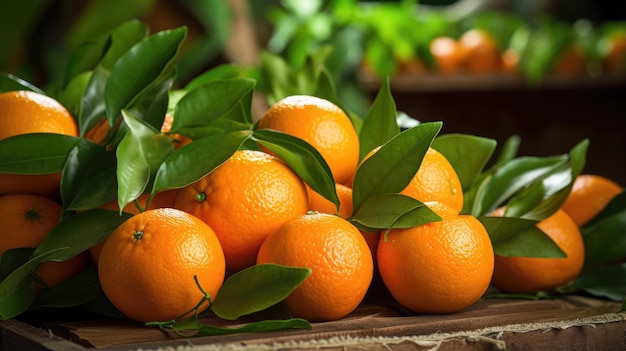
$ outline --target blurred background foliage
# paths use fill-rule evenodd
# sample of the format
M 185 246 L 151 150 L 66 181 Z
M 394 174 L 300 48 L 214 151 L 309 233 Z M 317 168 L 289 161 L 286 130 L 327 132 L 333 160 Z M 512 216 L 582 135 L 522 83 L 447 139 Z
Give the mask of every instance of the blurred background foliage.
M 153 33 L 183 25 L 188 26 L 188 36 L 177 59 L 179 84 L 184 84 L 205 70 L 224 63 L 234 63 L 253 66 L 248 73 L 259 80 L 258 88 L 273 100 L 294 92 L 313 93 L 316 82 L 305 82 L 319 79 L 319 74 L 298 74 L 303 70 L 310 70 L 312 65 L 323 65 L 337 88 L 337 94 L 350 110 L 362 115 L 369 97 L 359 83 L 363 74 L 380 78 L 397 75 L 441 73 L 441 64 L 429 45 L 443 35 L 459 42 L 463 34 L 472 29 L 481 29 L 493 43 L 498 55 L 514 50 L 515 60 L 514 72 L 535 83 L 554 72 L 596 76 L 609 72 L 626 73 L 626 47 L 625 2 L 617 0 L 585 1 L 553 1 L 425 0 L 368 1 L 348 0 L 271 0 L 267 1 L 159 0 L 3 0 L 0 4 L 0 71 L 12 74 L 43 88 L 52 87 L 61 80 L 66 60 L 80 43 L 103 34 L 129 19 L 138 19 L 146 23 Z M 234 34 L 243 17 L 250 23 L 247 42 Z M 250 49 L 241 54 L 236 51 L 237 47 Z M 566 68 L 557 71 L 559 64 Z

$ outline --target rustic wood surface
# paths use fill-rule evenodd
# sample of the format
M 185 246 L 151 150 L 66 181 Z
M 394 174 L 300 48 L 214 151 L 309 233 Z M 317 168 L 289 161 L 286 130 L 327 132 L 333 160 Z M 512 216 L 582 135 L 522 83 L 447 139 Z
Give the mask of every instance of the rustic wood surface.
M 546 300 L 484 299 L 464 311 L 443 315 L 419 315 L 408 313 L 394 304 L 386 306 L 363 304 L 354 313 L 338 321 L 313 324 L 313 330 L 291 330 L 275 332 L 241 334 L 186 339 L 126 320 L 39 321 L 39 327 L 24 321 L 10 320 L 0 322 L 0 350 L 108 350 L 112 351 L 131 350 L 193 350 L 296 349 L 353 350 L 501 350 L 626 350 L 626 313 L 619 313 L 620 303 L 579 296 L 567 296 L 561 298 Z M 223 321 L 207 318 L 202 322 L 226 326 Z

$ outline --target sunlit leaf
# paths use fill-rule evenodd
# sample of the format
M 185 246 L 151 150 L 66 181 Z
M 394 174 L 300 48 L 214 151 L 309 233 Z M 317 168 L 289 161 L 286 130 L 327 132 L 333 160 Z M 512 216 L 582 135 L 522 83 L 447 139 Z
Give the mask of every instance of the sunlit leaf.
M 411 197 L 394 193 L 377 195 L 367 199 L 353 216 L 349 218 L 350 222 L 365 231 L 378 231 L 393 228 L 409 228 L 432 222 L 441 220 L 440 217 L 421 202 Z
M 584 167 L 586 151 L 588 146 L 588 140 L 583 140 L 570 151 L 568 162 L 560 165 L 545 175 L 530 183 L 513 197 L 507 204 L 505 216 L 517 216 L 530 219 L 541 220 L 546 218 L 561 208 L 572 188 L 574 179 L 581 173 Z
M 335 182 L 331 171 L 326 162 L 316 149 L 303 140 L 285 133 L 267 129 L 256 129 L 253 135 L 255 141 L 275 154 L 289 165 L 296 174 L 310 186 L 313 190 L 339 207 L 339 201 L 336 191 Z
M 180 188 L 190 184 L 198 180 L 208 174 L 234 154 L 244 141 L 250 137 L 251 131 L 246 130 L 231 133 L 214 135 L 195 140 L 172 153 L 166 158 L 160 166 L 155 177 L 152 193 L 153 195 L 162 190 Z
M 283 300 L 311 274 L 311 268 L 290 267 L 273 264 L 258 264 L 238 272 L 228 278 L 222 286 L 211 307 L 212 311 L 221 318 L 228 320 L 235 320 L 239 317 L 263 310 Z
M 438 136 L 432 143 L 432 147 L 444 155 L 451 164 L 459 177 L 464 191 L 468 190 L 472 185 L 477 176 L 483 171 L 487 163 L 491 158 L 496 147 L 497 142 L 492 139 L 470 135 L 460 134 L 447 134 Z
M 40 174 L 55 173 L 61 171 L 68 154 L 80 139 L 76 137 L 65 135 L 49 133 L 27 133 L 13 136 L 0 141 L 0 172 L 26 174 Z
M 368 158 L 358 167 L 353 184 L 353 207 L 356 212 L 366 199 L 377 195 L 388 193 L 399 193 L 407 186 L 419 168 L 422 160 L 433 140 L 441 128 L 442 122 L 424 123 L 400 133 L 383 145 L 378 151 Z
M 116 121 L 122 110 L 128 108 L 133 99 L 161 75 L 177 55 L 179 48 L 186 35 L 186 27 L 181 27 L 176 29 L 161 31 L 147 38 L 135 45 L 117 60 L 107 81 L 104 93 L 107 118 L 111 121 Z
M 400 129 L 396 121 L 397 114 L 395 102 L 391 94 L 389 77 L 387 78 L 382 85 L 375 99 L 364 118 L 359 134 L 360 146 L 360 160 L 364 158 L 370 151 L 382 145 L 400 133 Z
M 172 127 L 172 132 L 178 132 L 180 128 L 202 126 L 215 120 L 223 116 L 250 97 L 255 85 L 255 81 L 248 79 L 227 79 L 211 81 L 197 87 L 185 95 L 178 101 L 174 114 L 174 121 Z
M 155 175 L 160 166 L 168 156 L 174 152 L 174 147 L 169 138 L 163 134 L 155 130 L 125 111 L 123 111 L 124 121 L 130 130 L 117 148 L 116 155 L 118 163 L 117 169 L 118 191 L 118 205 L 121 210 L 129 203 L 137 199 L 144 191 L 148 185 L 152 176 Z
M 472 214 L 476 216 L 484 215 L 503 205 L 505 201 L 526 186 L 549 174 L 562 165 L 566 163 L 568 159 L 567 155 L 559 155 L 561 156 L 543 157 L 521 157 L 513 159 L 500 165 L 490 177 L 486 178 L 480 192 L 477 192 L 475 201 L 472 208 Z

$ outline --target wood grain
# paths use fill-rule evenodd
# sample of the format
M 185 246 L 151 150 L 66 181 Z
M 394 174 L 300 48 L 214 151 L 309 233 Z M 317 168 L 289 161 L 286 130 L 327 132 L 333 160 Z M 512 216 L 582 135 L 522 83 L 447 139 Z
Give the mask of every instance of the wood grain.
M 229 348 L 252 349 L 274 345 L 282 349 L 317 348 L 328 350 L 429 350 L 436 346 L 438 351 L 455 350 L 498 350 L 504 347 L 508 350 L 626 350 L 626 314 L 619 312 L 620 303 L 580 296 L 567 296 L 549 300 L 483 299 L 464 311 L 443 315 L 420 315 L 412 314 L 393 304 L 378 305 L 364 304 L 346 318 L 334 322 L 313 323 L 313 330 L 291 330 L 276 332 L 242 334 L 186 339 L 127 320 L 40 321 L 40 327 L 14 320 L 0 322 L 0 350 L 132 350 L 140 348 L 144 350 L 174 348 L 187 345 L 189 350 L 225 349 Z M 203 323 L 226 326 L 235 324 L 222 321 L 215 318 L 205 317 Z M 250 321 L 242 319 L 239 324 Z

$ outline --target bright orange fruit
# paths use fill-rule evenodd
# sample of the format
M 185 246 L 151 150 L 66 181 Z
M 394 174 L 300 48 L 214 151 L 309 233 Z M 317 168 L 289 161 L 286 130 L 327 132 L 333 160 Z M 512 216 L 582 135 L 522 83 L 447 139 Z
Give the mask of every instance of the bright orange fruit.
M 77 124 L 74 118 L 62 104 L 52 98 L 42 94 L 31 91 L 8 91 L 0 94 L 0 140 L 16 135 L 42 132 L 78 136 Z M 41 194 L 51 194 L 60 188 L 60 173 L 35 175 L 29 175 L 0 173 L 0 194 L 24 193 Z
M 280 159 L 260 151 L 242 150 L 237 152 L 224 163 L 200 180 L 184 188 L 180 189 L 175 201 L 175 207 L 197 216 L 211 226 L 216 233 L 223 248 L 228 269 L 236 271 L 255 264 L 258 250 L 265 238 L 287 221 L 307 212 L 308 208 L 307 192 L 303 181 L 284 163 Z
M 37 195 L 23 194 L 13 194 L 0 197 L 0 256 L 7 250 L 18 248 L 37 248 L 41 243 L 60 221 L 62 209 L 61 205 L 51 199 Z M 86 268 L 87 262 L 86 254 L 82 253 L 69 260 L 61 262 L 48 261 L 39 265 L 35 272 L 43 284 L 48 287 L 52 287 Z
M 377 258 L 379 270 L 384 283 L 398 303 L 415 312 L 422 313 L 450 313 L 466 308 L 480 299 L 490 285 L 494 267 L 494 253 L 489 236 L 485 228 L 475 217 L 468 215 L 459 215 L 457 211 L 441 203 L 428 202 L 427 205 L 440 216 L 442 220 L 407 229 L 392 229 L 385 238 L 382 234 L 378 245 Z
M 196 276 L 201 287 L 214 299 L 225 277 L 225 262 L 223 252 L 214 231 L 205 223 L 196 217 L 182 211 L 170 208 L 162 208 L 145 211 L 130 218 L 117 228 L 107 239 L 100 256 L 98 267 L 98 273 L 102 287 L 107 297 L 125 316 L 140 322 L 172 320 L 183 316 L 197 304 L 203 296 L 194 279 Z M 200 311 L 209 306 L 203 305 Z
M 357 228 L 341 217 L 322 213 L 311 213 L 294 218 L 287 222 L 267 238 L 259 250 L 257 263 L 273 263 L 289 266 L 310 268 L 313 273 L 285 299 L 293 316 L 313 321 L 328 321 L 340 319 L 352 312 L 361 302 L 367 292 L 373 276 L 373 262 L 367 243 Z
M 300 95 L 293 95 L 285 98 L 277 102 L 267 110 L 258 123 L 259 129 L 272 129 L 286 133 L 304 140 L 314 147 L 322 156 L 331 170 L 336 183 L 344 183 L 350 179 L 357 167 L 359 155 L 359 139 L 356 131 L 350 119 L 341 108 L 327 100 L 312 96 Z
M 571 218 L 562 210 L 558 210 L 551 216 L 537 223 L 537 227 L 547 234 L 566 254 L 567 258 L 508 257 L 496 255 L 494 273 L 492 284 L 495 288 L 508 293 L 528 293 L 540 290 L 548 290 L 567 283 L 576 277 L 581 271 L 583 266 L 585 253 L 584 243 L 578 228 Z M 504 209 L 495 210 L 493 215 L 503 215 Z
M 602 211 L 615 196 L 622 192 L 623 188 L 615 182 L 603 176 L 592 174 L 581 174 L 575 180 L 572 189 L 566 200 L 561 207 L 574 221 L 578 227 L 582 226 Z

